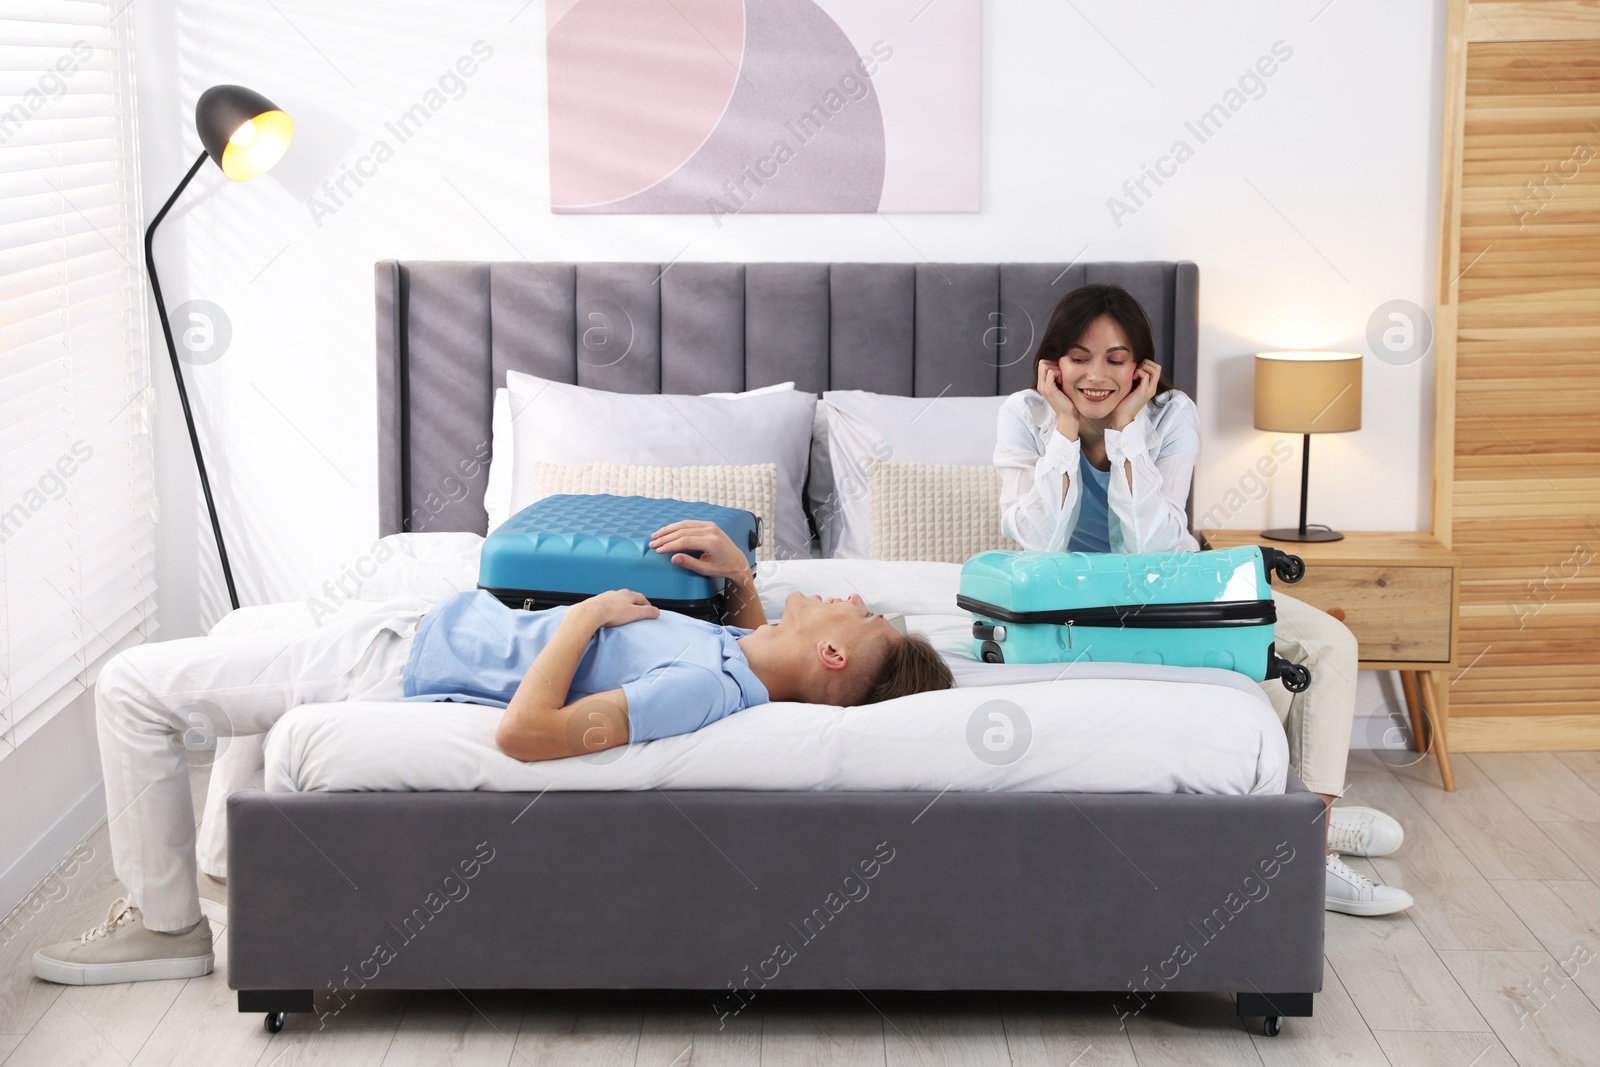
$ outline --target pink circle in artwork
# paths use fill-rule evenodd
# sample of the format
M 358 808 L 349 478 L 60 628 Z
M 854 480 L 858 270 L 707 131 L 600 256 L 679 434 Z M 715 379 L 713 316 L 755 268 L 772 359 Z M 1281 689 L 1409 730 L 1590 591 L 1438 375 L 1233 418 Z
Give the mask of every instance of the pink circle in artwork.
M 637 193 L 669 176 L 695 153 L 719 122 L 739 75 L 744 35 L 744 0 L 576 0 L 547 31 L 551 206 L 578 207 L 608 203 Z

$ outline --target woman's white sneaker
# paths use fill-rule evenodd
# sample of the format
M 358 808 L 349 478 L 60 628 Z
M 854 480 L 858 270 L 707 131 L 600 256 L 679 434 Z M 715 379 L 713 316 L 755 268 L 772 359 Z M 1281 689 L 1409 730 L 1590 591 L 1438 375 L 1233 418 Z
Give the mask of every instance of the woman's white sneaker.
M 228 900 L 226 883 L 200 870 L 197 876 L 201 913 L 211 922 L 225 927 L 228 922 Z
M 1329 854 L 1326 858 L 1326 910 L 1367 917 L 1390 914 L 1411 907 L 1414 899 L 1406 891 L 1374 882 L 1347 866 L 1337 855 Z
M 1395 852 L 1404 841 L 1404 832 L 1397 820 L 1373 808 L 1356 806 L 1346 807 L 1335 806 L 1331 809 L 1328 833 L 1328 847 L 1340 853 L 1359 856 L 1383 856 Z
M 170 934 L 145 929 L 140 911 L 120 898 L 109 909 L 106 921 L 73 940 L 37 950 L 32 959 L 34 974 L 47 981 L 73 985 L 94 985 L 198 977 L 211 973 L 214 963 L 212 929 L 203 916 L 197 925 L 184 933 Z

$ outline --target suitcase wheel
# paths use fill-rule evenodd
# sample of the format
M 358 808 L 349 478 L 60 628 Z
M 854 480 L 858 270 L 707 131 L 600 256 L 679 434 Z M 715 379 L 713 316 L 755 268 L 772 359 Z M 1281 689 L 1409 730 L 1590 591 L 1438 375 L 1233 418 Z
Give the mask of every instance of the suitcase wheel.
M 1311 675 L 1309 670 L 1303 665 L 1280 661 L 1276 669 L 1277 675 L 1282 682 L 1286 690 L 1293 693 L 1299 693 L 1308 689 L 1311 682 Z
M 1263 546 L 1261 550 L 1264 564 L 1272 570 L 1280 580 L 1288 584 L 1295 584 L 1303 578 L 1305 571 L 1304 561 L 1298 556 L 1274 548 Z
M 1002 650 L 995 641 L 984 641 L 980 647 L 982 661 L 989 663 L 1004 663 L 1004 658 Z

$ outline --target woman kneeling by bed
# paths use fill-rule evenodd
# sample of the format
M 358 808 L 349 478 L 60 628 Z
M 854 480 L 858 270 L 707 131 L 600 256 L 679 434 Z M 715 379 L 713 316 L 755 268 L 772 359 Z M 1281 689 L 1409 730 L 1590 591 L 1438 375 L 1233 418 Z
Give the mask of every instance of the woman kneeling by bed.
M 1002 475 L 1002 533 L 1031 550 L 1136 553 L 1195 551 L 1200 547 L 1188 527 L 1186 504 L 1199 447 L 1198 418 L 1194 402 L 1162 377 L 1148 320 L 1138 301 L 1118 285 L 1083 285 L 1064 296 L 1053 311 L 1036 355 L 1036 387 L 1010 395 L 1000 411 L 995 462 Z M 1341 862 L 1338 853 L 1368 856 L 1389 854 L 1404 837 L 1397 821 L 1371 808 L 1332 807 L 1342 791 L 1354 711 L 1357 645 L 1347 627 L 1327 614 L 1275 590 L 1277 614 L 1274 641 L 1278 655 L 1311 668 L 1313 683 L 1303 694 L 1290 695 L 1276 679 L 1262 684 L 1288 733 L 1292 763 L 1305 784 L 1329 805 L 1326 908 L 1355 915 L 1387 915 L 1411 906 L 1412 898 L 1403 890 L 1374 883 Z

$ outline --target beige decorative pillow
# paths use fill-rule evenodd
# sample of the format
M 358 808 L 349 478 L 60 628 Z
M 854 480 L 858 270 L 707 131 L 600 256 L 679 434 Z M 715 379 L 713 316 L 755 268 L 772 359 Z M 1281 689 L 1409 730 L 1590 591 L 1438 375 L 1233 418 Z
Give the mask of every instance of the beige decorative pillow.
M 870 510 L 870 558 L 889 560 L 915 560 L 961 563 L 978 552 L 1000 549 L 1017 550 L 1021 546 L 1002 535 L 1000 528 L 1000 473 L 992 466 L 944 465 L 869 459 L 866 464 Z
M 660 467 L 607 463 L 592 463 L 569 465 L 535 462 L 531 466 L 529 503 L 557 494 L 612 494 L 699 501 L 749 511 L 761 519 L 762 541 L 754 553 L 758 561 L 774 559 L 777 482 L 777 464 Z

